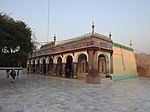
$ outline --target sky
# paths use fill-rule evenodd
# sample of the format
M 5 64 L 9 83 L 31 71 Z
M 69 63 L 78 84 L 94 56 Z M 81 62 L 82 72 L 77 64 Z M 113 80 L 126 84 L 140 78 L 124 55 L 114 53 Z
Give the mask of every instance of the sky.
M 37 39 L 37 41 L 42 42 L 52 41 L 55 33 L 56 35 L 57 41 L 63 40 L 76 37 L 91 32 L 92 21 L 95 25 L 95 32 L 108 36 L 111 31 L 113 42 L 119 43 L 125 45 L 129 45 L 130 39 L 136 52 L 150 53 L 150 0 L 0 0 L 0 11 L 10 15 L 13 19 L 18 20 L 24 21 L 31 29 L 34 33 Z M 50 5 L 47 5 L 49 1 Z

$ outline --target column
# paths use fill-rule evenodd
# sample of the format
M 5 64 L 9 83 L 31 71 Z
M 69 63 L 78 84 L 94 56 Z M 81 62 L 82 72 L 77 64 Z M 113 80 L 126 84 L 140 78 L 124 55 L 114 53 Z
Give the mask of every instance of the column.
M 74 68 L 73 71 L 74 78 L 77 79 L 77 62 L 74 62 L 73 65 Z
M 48 75 L 48 64 L 46 64 L 46 75 Z
M 44 73 L 43 72 L 43 64 L 40 64 L 40 74 Z
M 109 74 L 113 74 L 113 54 L 111 52 L 110 61 L 110 69 L 111 73 Z
M 65 63 L 62 63 L 62 76 L 65 77 Z
M 31 70 L 30 68 L 31 72 L 29 73 L 33 73 L 33 60 L 31 60 L 31 66 L 30 64 Z
M 44 73 L 43 72 L 43 59 L 41 57 L 39 67 L 40 72 L 39 70 L 40 74 Z
M 29 73 L 29 64 L 27 64 L 27 73 Z
M 29 73 L 33 72 L 32 71 L 32 68 L 30 63 L 29 65 Z
M 37 64 L 35 64 L 35 74 L 37 74 Z
M 46 57 L 46 61 L 45 59 L 46 63 L 46 67 L 45 65 L 46 69 L 45 67 L 46 71 L 46 75 L 50 74 L 49 73 L 48 66 L 49 68 L 49 57 Z
M 100 76 L 98 74 L 98 51 L 96 50 L 89 50 L 88 53 L 88 73 L 86 81 L 88 83 L 99 84 L 100 82 Z
M 57 64 L 54 64 L 53 71 L 55 77 L 56 75 L 56 68 Z
M 35 64 L 32 64 L 32 73 L 35 73 Z

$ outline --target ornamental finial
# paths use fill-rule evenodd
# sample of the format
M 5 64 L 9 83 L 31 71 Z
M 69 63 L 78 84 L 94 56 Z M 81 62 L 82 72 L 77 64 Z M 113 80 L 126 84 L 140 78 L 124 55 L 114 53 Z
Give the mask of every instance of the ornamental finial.
M 131 48 L 133 45 L 131 39 L 129 45 Z
M 95 33 L 94 28 L 95 26 L 93 21 L 92 24 L 92 34 L 94 34 Z
M 109 34 L 110 40 L 112 36 L 111 32 L 110 31 Z
M 54 44 L 56 41 L 56 34 L 54 32 Z

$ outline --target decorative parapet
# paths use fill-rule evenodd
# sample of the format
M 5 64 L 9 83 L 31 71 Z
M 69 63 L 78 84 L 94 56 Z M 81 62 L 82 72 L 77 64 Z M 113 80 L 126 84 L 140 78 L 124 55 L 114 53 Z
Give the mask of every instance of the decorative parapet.
M 95 32 L 94 34 L 90 33 L 85 34 L 74 38 L 62 41 L 61 41 L 57 43 L 56 42 L 56 46 L 60 46 L 60 45 L 72 42 L 81 40 L 91 37 L 97 37 L 97 38 L 111 42 L 112 42 L 111 38 L 103 35 Z
M 101 34 L 95 32 L 95 34 L 93 34 L 101 39 L 109 41 L 111 41 L 111 38 L 107 36 L 105 36 Z
M 60 45 L 72 42 L 81 40 L 92 36 L 92 33 L 89 33 L 82 35 L 74 38 L 61 41 L 56 43 L 56 46 L 60 46 Z
M 112 46 L 124 49 L 129 51 L 133 51 L 133 48 L 128 47 L 117 43 L 112 43 Z

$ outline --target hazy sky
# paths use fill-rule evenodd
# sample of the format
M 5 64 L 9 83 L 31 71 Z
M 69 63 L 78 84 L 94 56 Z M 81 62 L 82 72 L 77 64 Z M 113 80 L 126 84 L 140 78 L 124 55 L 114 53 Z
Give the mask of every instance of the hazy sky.
M 49 37 L 48 34 L 48 0 L 0 0 L 0 12 L 4 12 L 8 14 L 16 20 L 21 20 L 28 24 L 29 26 L 35 33 L 38 41 L 43 41 L 52 40 L 55 32 L 58 40 L 62 40 L 75 37 L 91 32 L 92 20 L 95 24 L 95 30 L 96 32 L 104 35 L 108 35 L 111 30 L 112 36 L 113 41 L 121 44 L 128 45 L 130 40 L 132 40 L 134 49 L 141 51 L 145 53 L 150 53 L 150 0 L 50 0 L 49 33 Z

